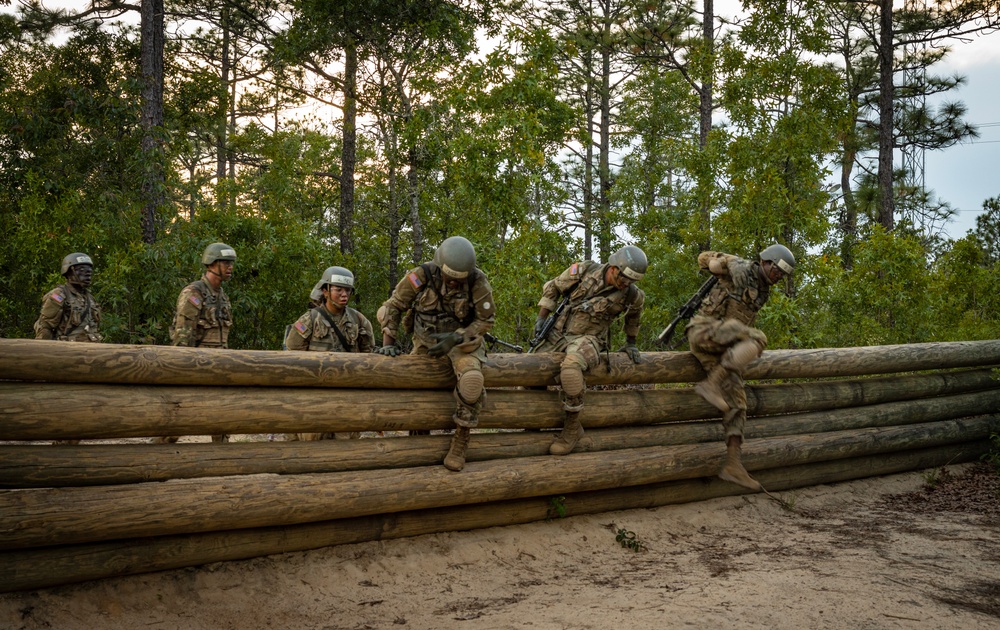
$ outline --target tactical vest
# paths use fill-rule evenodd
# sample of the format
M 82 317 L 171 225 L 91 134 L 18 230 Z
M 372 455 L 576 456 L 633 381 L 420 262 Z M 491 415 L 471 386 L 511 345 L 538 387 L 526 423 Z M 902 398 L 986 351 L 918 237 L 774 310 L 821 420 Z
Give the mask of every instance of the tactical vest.
M 191 284 L 202 296 L 202 301 L 194 333 L 196 347 L 227 348 L 228 333 L 233 323 L 230 301 L 221 287 L 216 295 L 204 280 L 200 279 Z
M 339 338 L 331 322 L 333 318 L 331 314 L 327 320 L 328 313 L 324 314 L 324 306 L 319 306 L 309 311 L 311 320 L 310 324 L 312 333 L 308 341 L 308 351 L 359 352 L 359 343 L 361 328 L 360 320 L 356 311 L 349 307 L 345 307 L 345 314 L 336 325 L 343 337 L 343 341 Z M 343 347 L 345 341 L 347 346 Z
M 554 327 L 565 335 L 590 335 L 600 337 L 606 337 L 612 322 L 633 304 L 638 294 L 638 288 L 632 283 L 624 291 L 604 286 L 604 272 L 605 266 L 592 263 L 582 272 L 580 281 L 570 293 L 570 301 L 566 310 Z M 600 269 L 601 273 L 593 273 L 595 266 Z
M 410 310 L 403 318 L 404 330 L 426 337 L 431 334 L 452 332 L 469 325 L 475 320 L 475 307 L 473 299 L 473 288 L 478 275 L 475 268 L 468 274 L 466 292 L 442 292 L 443 279 L 439 268 L 433 263 L 421 264 L 426 280 L 416 297 Z M 412 319 L 412 326 L 407 330 L 407 318 Z
M 74 292 L 66 285 L 62 285 L 61 287 L 65 299 L 62 306 L 62 318 L 55 332 L 57 340 L 81 342 L 101 342 L 101 337 L 98 331 L 101 315 L 99 307 L 88 290 L 82 293 Z
M 702 302 L 699 314 L 720 319 L 734 319 L 748 326 L 753 325 L 758 312 L 768 300 L 770 288 L 760 281 L 757 268 L 759 263 L 751 263 L 741 266 L 731 278 L 721 278 Z

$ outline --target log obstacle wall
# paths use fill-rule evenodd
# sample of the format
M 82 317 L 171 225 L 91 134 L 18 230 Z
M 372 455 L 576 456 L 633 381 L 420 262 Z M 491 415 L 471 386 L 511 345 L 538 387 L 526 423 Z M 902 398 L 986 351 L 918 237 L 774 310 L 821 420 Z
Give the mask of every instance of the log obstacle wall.
M 38 445 L 22 441 L 322 431 L 392 431 L 451 428 L 453 375 L 443 362 L 425 357 L 219 350 L 0 339 L 0 591 L 20 590 L 363 541 L 534 521 L 558 516 L 664 505 L 745 492 L 714 477 L 725 453 L 718 414 L 688 386 L 704 376 L 690 353 L 646 353 L 638 366 L 617 354 L 587 379 L 590 384 L 656 384 L 651 388 L 589 392 L 581 419 L 588 431 L 575 452 L 562 458 L 547 455 L 563 415 L 556 390 L 516 388 L 553 385 L 561 355 L 492 355 L 483 370 L 489 392 L 478 430 L 473 433 L 466 469 L 457 474 L 441 467 L 451 436 L 439 435 L 302 442 Z M 988 451 L 990 435 L 1000 432 L 1000 386 L 992 367 L 1000 364 L 1000 340 L 802 351 L 768 351 L 747 370 L 749 413 L 743 457 L 747 468 L 771 491 L 971 461 Z

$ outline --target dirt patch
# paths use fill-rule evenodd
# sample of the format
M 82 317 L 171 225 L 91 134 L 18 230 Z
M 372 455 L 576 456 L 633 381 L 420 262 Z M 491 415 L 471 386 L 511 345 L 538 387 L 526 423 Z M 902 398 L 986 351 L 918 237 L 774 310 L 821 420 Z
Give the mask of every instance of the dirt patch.
M 672 627 L 821 628 L 1000 629 L 1000 477 L 983 465 L 966 465 L 779 493 L 778 501 L 763 495 L 749 495 L 660 508 L 564 518 L 526 525 L 359 544 L 0 596 L 0 628 L 160 628 L 211 629 L 277 628 L 376 629 L 388 628 L 585 629 Z

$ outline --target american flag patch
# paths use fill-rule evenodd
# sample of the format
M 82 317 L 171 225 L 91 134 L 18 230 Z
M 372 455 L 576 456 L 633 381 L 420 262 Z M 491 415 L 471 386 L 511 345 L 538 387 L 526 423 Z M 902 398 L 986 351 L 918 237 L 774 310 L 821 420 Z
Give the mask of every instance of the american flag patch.
M 60 303 L 65 299 L 63 295 L 59 293 L 53 293 L 51 297 L 52 297 L 52 299 L 59 303 Z
M 193 294 L 191 294 L 187 300 L 195 306 L 200 307 L 201 305 L 201 300 L 197 295 Z
M 419 289 L 422 285 L 422 282 L 416 273 L 412 272 L 412 273 L 408 274 L 408 278 L 411 284 L 415 289 Z
M 569 273 L 570 271 L 570 275 L 578 275 L 579 271 L 579 264 L 577 263 L 573 263 L 570 268 Z
M 304 334 L 306 333 L 306 328 L 303 322 L 299 321 L 297 321 L 294 325 L 294 327 L 299 333 Z

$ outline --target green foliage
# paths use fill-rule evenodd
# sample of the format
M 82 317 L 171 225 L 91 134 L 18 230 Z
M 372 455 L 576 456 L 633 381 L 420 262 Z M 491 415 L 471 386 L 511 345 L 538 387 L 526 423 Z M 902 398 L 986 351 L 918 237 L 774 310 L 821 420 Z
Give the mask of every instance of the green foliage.
M 567 510 L 565 504 L 565 496 L 560 495 L 558 496 L 554 496 L 549 498 L 548 518 L 551 519 L 557 517 L 561 518 L 565 517 Z
M 57 41 L 29 37 L 7 18 L 0 18 L 0 263 L 0 336 L 31 336 L 41 295 L 62 281 L 57 264 L 70 251 L 86 251 L 97 263 L 93 291 L 103 307 L 105 338 L 121 343 L 166 343 L 179 289 L 202 275 L 199 254 L 210 241 L 227 241 L 240 255 L 227 289 L 236 311 L 231 347 L 277 349 L 285 327 L 305 310 L 309 291 L 325 267 L 336 263 L 353 269 L 359 286 L 353 304 L 371 318 L 415 256 L 429 260 L 434 246 L 448 235 L 462 234 L 473 241 L 498 303 L 497 337 L 525 346 L 531 334 L 542 284 L 586 254 L 585 229 L 605 248 L 635 242 L 651 259 L 639 345 L 645 350 L 704 279 L 694 263 L 701 243 L 751 259 L 773 240 L 790 245 L 799 260 L 795 275 L 775 289 L 758 319 L 772 349 L 1000 338 L 997 200 L 989 200 L 975 232 L 959 240 L 936 242 L 902 225 L 893 232 L 862 228 L 849 265 L 841 257 L 831 201 L 824 184 L 831 155 L 853 129 L 841 76 L 816 59 L 831 47 L 829 2 L 753 2 L 746 21 L 710 55 L 690 3 L 638 7 L 622 3 L 622 16 L 604 42 L 590 23 L 561 33 L 522 12 L 499 33 L 492 18 L 512 6 L 438 1 L 325 3 L 312 0 L 284 6 L 255 1 L 228 25 L 238 77 L 228 84 L 216 62 L 222 44 L 215 21 L 188 39 L 168 38 L 165 126 L 168 205 L 161 210 L 159 240 L 150 246 L 141 240 L 142 177 L 147 165 L 140 149 L 138 40 L 136 32 L 75 24 Z M 340 57 L 346 44 L 357 45 L 361 64 L 354 214 L 341 215 L 339 168 L 343 133 L 335 114 L 318 117 L 288 111 L 291 104 L 308 103 L 308 70 Z M 599 141 L 594 107 L 603 90 L 597 65 L 571 70 L 567 61 L 594 63 L 607 44 L 616 68 L 629 68 L 612 90 L 611 161 L 606 190 L 582 190 L 585 148 Z M 726 118 L 698 145 L 698 95 L 691 85 L 712 76 Z M 263 43 L 251 17 L 291 9 L 291 30 Z M 343 98 L 340 77 L 326 74 L 313 95 L 338 106 Z M 875 187 L 862 185 L 855 196 L 861 213 L 875 216 Z M 583 217 L 583 200 L 606 194 L 607 215 Z M 345 255 L 338 240 L 340 219 L 352 221 L 355 249 Z M 476 27 L 488 28 L 496 43 L 482 55 L 474 54 Z M 619 325 L 612 330 L 613 350 L 625 342 Z M 216 161 L 221 154 L 228 174 L 217 181 Z M 574 8 L 555 4 L 551 16 Z M 247 76 L 262 77 L 251 89 Z
M 829 294 L 829 320 L 823 335 L 835 346 L 876 345 L 919 342 L 930 338 L 934 319 L 928 317 L 930 302 L 925 252 L 920 242 L 912 236 L 887 233 L 878 226 L 873 226 L 867 238 L 858 243 L 854 268 L 841 276 L 841 280 Z
M 632 550 L 634 552 L 639 552 L 645 549 L 644 543 L 638 539 L 635 533 L 624 528 L 619 528 L 616 533 L 616 541 L 624 548 Z

